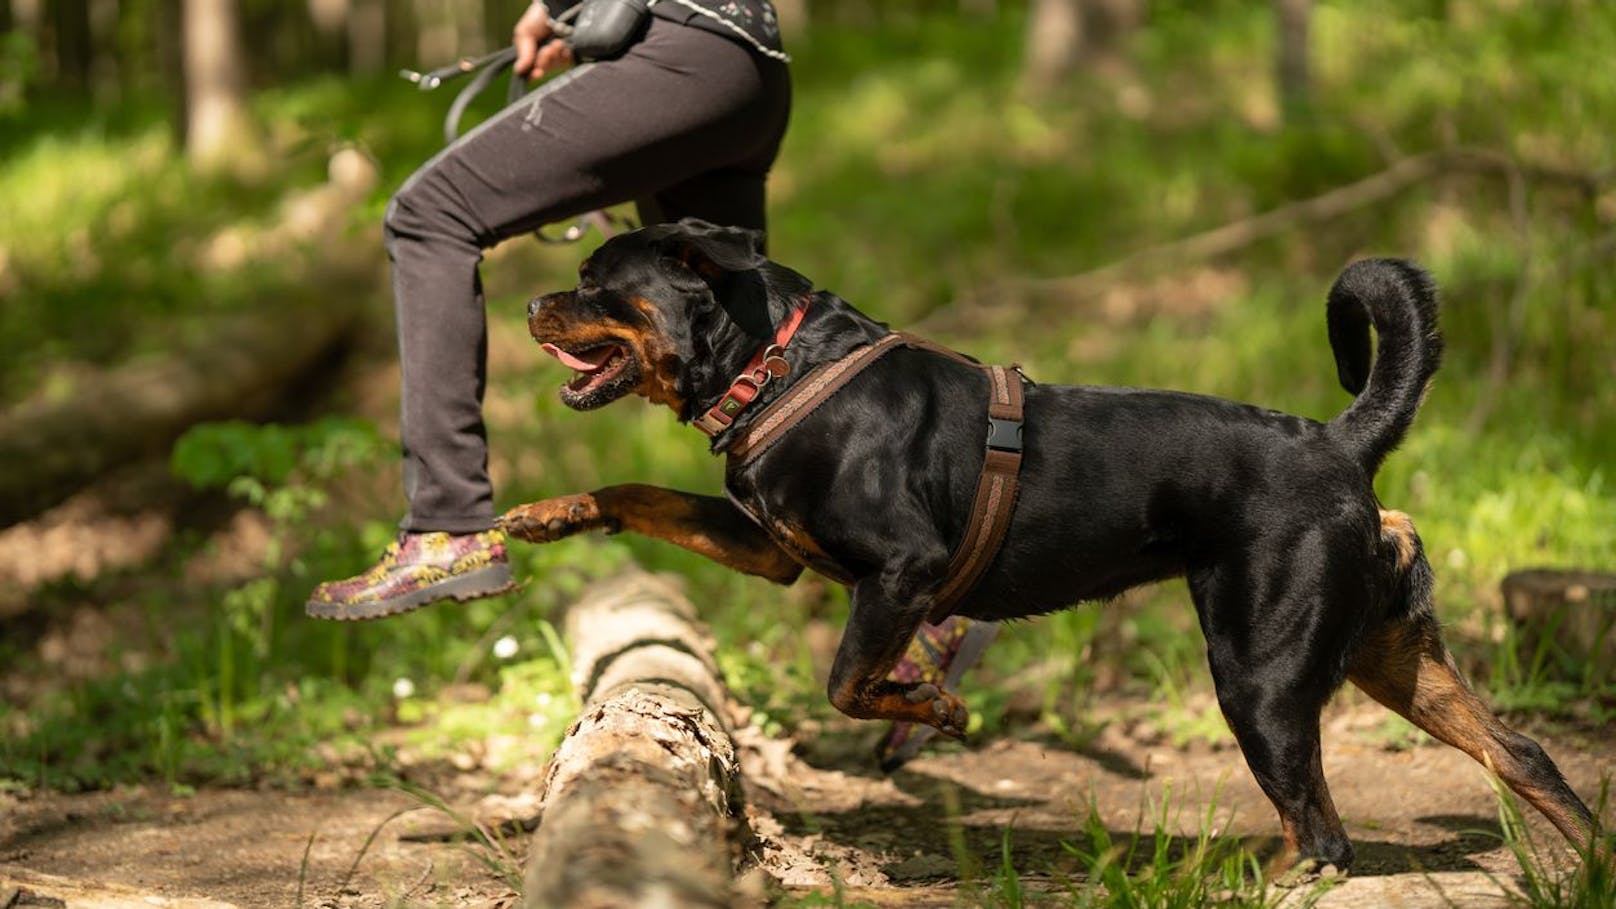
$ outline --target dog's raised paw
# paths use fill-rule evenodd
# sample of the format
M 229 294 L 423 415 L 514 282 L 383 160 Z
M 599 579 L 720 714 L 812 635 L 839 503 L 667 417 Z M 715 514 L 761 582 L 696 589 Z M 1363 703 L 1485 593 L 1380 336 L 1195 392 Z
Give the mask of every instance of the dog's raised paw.
M 942 733 L 958 740 L 964 739 L 969 720 L 969 710 L 961 699 L 946 692 L 941 692 L 931 703 L 933 719 L 931 724 Z
M 581 495 L 563 498 L 545 500 L 512 508 L 497 520 L 499 528 L 512 537 L 529 542 L 542 543 L 553 542 L 592 528 L 598 516 L 593 501 Z

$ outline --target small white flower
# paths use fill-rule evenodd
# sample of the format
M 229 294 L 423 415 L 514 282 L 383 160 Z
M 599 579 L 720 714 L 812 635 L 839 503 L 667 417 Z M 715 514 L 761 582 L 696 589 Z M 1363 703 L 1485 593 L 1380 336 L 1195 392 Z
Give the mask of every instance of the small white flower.
M 399 677 L 393 684 L 392 691 L 395 699 L 405 699 L 413 696 L 415 692 L 415 686 L 412 680 L 406 677 Z
M 497 640 L 493 645 L 492 652 L 498 659 L 508 659 L 516 655 L 519 650 L 519 643 L 512 635 L 505 635 Z
M 537 694 L 536 699 L 536 704 L 541 708 L 548 707 L 552 701 L 552 695 L 546 692 Z

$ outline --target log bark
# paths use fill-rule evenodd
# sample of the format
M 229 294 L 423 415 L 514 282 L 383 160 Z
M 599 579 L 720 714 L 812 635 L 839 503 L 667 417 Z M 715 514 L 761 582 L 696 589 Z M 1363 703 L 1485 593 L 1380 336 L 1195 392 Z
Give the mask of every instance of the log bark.
M 726 717 L 727 698 L 706 634 L 695 625 L 692 607 L 669 581 L 637 572 L 594 587 L 568 614 L 566 626 L 573 650 L 574 684 L 585 707 L 549 765 L 544 784 L 542 817 L 531 843 L 526 880 L 525 906 L 537 907 L 728 907 L 735 903 L 732 877 L 742 799 L 736 749 Z

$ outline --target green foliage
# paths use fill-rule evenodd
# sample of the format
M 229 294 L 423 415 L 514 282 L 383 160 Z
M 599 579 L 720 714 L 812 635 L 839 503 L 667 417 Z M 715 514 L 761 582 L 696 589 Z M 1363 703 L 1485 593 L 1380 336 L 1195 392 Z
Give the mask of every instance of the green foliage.
M 1265 882 L 1260 862 L 1234 840 L 1218 835 L 1215 819 L 1216 795 L 1203 810 L 1195 836 L 1186 839 L 1172 834 L 1179 820 L 1172 806 L 1172 790 L 1165 790 L 1160 805 L 1141 812 L 1139 824 L 1130 836 L 1119 838 L 1108 829 L 1095 806 L 1091 805 L 1086 824 L 1086 843 L 1062 845 L 1078 861 L 1083 883 L 1072 891 L 1072 905 L 1130 909 L 1184 909 L 1213 905 L 1262 909 L 1278 905 L 1290 894 Z M 1285 904 L 1301 907 L 1313 906 L 1332 883 L 1326 879 Z M 1155 826 L 1147 833 L 1143 828 L 1147 813 Z
M 20 31 L 9 31 L 0 35 L 0 123 L 21 113 L 25 106 L 25 93 L 32 82 L 37 78 L 39 66 L 38 50 L 28 36 Z

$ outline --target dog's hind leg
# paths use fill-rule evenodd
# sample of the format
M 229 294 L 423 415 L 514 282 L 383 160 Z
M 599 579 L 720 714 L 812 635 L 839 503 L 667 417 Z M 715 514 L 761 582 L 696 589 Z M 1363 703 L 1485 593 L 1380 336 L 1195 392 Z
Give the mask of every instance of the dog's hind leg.
M 1440 638 L 1436 622 L 1427 612 L 1417 610 L 1413 616 L 1391 621 L 1369 632 L 1349 665 L 1349 678 L 1364 692 L 1441 741 L 1460 749 L 1495 772 L 1511 789 L 1545 815 L 1563 835 L 1580 848 L 1587 848 L 1594 821 L 1591 811 L 1571 789 L 1552 760 L 1535 741 L 1508 728 L 1479 699 L 1459 673 Z
M 1322 766 L 1320 714 L 1335 685 L 1332 664 L 1339 665 L 1335 642 L 1346 632 L 1338 623 L 1344 613 L 1316 600 L 1334 594 L 1328 586 L 1316 583 L 1316 578 L 1252 579 L 1236 568 L 1192 573 L 1189 579 L 1207 641 L 1208 657 L 1219 703 L 1253 776 L 1280 816 L 1285 847 L 1273 864 L 1280 871 L 1300 859 L 1346 871 L 1355 855 L 1331 797 Z M 1293 564 L 1321 564 L 1302 558 Z
M 923 592 L 941 572 L 948 554 L 939 542 L 935 552 L 891 566 L 853 585 L 851 612 L 831 669 L 827 692 L 834 706 L 849 716 L 862 719 L 882 719 L 928 725 L 956 738 L 963 737 L 969 717 L 963 699 L 928 682 L 901 684 L 887 678 L 900 659 L 934 603 Z

